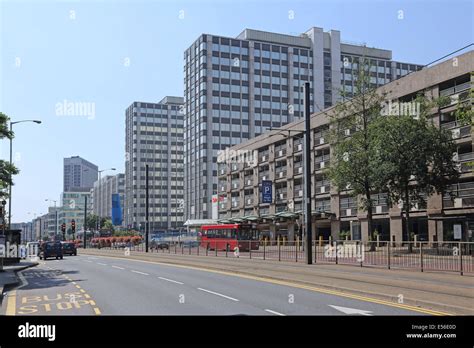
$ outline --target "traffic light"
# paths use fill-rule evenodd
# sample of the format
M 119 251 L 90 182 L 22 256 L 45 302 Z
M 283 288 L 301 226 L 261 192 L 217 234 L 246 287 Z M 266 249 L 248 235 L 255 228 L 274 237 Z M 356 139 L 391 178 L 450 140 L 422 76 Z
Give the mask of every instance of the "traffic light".
M 76 228 L 75 224 L 75 220 L 73 219 L 71 222 L 71 229 L 74 234 Z
M 66 230 L 66 225 L 64 222 L 61 226 L 61 231 L 64 233 Z

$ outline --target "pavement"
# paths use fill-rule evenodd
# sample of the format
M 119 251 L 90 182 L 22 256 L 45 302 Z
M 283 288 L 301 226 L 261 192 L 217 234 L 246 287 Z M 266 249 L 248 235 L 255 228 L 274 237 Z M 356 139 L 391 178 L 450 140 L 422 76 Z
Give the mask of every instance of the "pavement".
M 79 250 L 79 256 L 67 256 L 62 260 L 41 261 L 37 267 L 19 272 L 21 283 L 15 290 L 10 291 L 0 310 L 2 314 L 11 315 L 207 315 L 268 315 L 275 316 L 298 315 L 445 315 L 450 313 L 407 304 L 403 301 L 389 301 L 355 292 L 335 290 L 327 287 L 317 287 L 309 282 L 314 279 L 313 271 L 320 269 L 311 265 L 278 263 L 265 261 L 241 260 L 178 255 L 170 257 L 163 254 L 145 255 L 141 253 L 132 253 L 126 257 L 121 251 L 91 250 Z M 349 266 L 352 272 L 335 274 L 343 279 L 351 278 L 358 268 Z M 429 287 L 435 287 L 425 279 L 419 283 Z M 307 277 L 306 281 L 295 281 L 295 277 Z M 399 274 L 396 280 L 408 282 Z M 464 290 L 470 290 L 472 296 L 472 286 Z
M 0 302 L 3 295 L 4 290 L 6 287 L 13 286 L 17 285 L 19 283 L 19 279 L 16 273 L 30 267 L 38 266 L 38 262 L 24 261 L 23 259 L 21 262 L 9 265 L 5 265 L 0 273 Z
M 140 260 L 180 266 L 193 267 L 210 271 L 227 272 L 234 275 L 256 277 L 261 280 L 284 282 L 292 285 L 312 287 L 324 291 L 332 291 L 344 295 L 355 295 L 402 305 L 407 305 L 454 315 L 474 315 L 474 277 L 471 273 L 463 276 L 453 272 L 422 272 L 413 270 L 387 269 L 354 266 L 350 265 L 320 264 L 309 265 L 302 263 L 247 259 L 231 257 L 223 257 L 184 255 L 161 252 L 156 253 L 132 252 L 127 257 L 122 250 L 112 250 L 82 249 L 78 252 L 83 254 L 135 259 Z

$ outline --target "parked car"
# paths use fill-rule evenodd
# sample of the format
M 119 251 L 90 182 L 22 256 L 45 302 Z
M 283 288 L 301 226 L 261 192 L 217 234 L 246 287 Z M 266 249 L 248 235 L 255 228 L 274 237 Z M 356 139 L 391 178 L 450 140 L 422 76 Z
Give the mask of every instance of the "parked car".
M 156 248 L 159 249 L 169 249 L 169 244 L 166 242 L 160 242 L 156 244 Z
M 46 242 L 41 245 L 39 255 L 40 259 L 45 260 L 50 257 L 54 257 L 57 259 L 63 259 L 63 249 L 61 244 L 62 243 L 58 241 L 56 242 Z
M 77 249 L 75 243 L 71 242 L 62 242 L 63 254 L 66 255 L 72 255 L 77 256 Z

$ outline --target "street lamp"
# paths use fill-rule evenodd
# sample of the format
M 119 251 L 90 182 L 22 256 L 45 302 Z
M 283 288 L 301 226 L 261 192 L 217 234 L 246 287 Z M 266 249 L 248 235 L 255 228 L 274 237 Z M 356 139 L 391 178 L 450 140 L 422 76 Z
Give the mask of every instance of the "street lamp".
M 102 199 L 101 186 L 101 173 L 107 171 L 114 171 L 117 169 L 115 168 L 109 168 L 107 169 L 99 170 L 98 172 L 99 176 L 98 187 L 98 193 L 99 191 L 100 199 L 98 196 L 98 202 L 100 202 L 100 206 L 98 203 L 98 230 L 100 234 L 101 220 L 101 210 L 102 202 L 101 197 Z
M 8 222 L 9 230 L 11 227 L 11 211 L 12 191 L 12 183 L 11 185 L 12 179 L 12 175 L 10 174 L 9 195 L 9 215 Z M 14 134 L 13 133 L 13 125 L 19 123 L 29 122 L 33 122 L 37 124 L 41 124 L 43 122 L 39 120 L 21 120 L 19 121 L 13 121 L 15 122 L 10 121 L 10 133 Z M 12 158 L 12 137 L 10 137 L 10 164 L 11 166 L 13 161 Z
M 278 129 L 272 128 L 270 126 L 270 130 L 277 130 L 281 132 L 287 131 L 289 136 L 291 131 L 304 133 L 305 146 L 304 147 L 303 179 L 305 184 L 305 200 L 304 211 L 306 230 L 306 242 L 307 246 L 306 251 L 306 258 L 307 264 L 313 264 L 312 255 L 312 215 L 311 207 L 312 205 L 311 194 L 311 134 L 310 119 L 311 115 L 310 108 L 311 104 L 310 99 L 310 82 L 304 82 L 304 126 L 305 124 L 304 130 Z M 278 134 L 278 133 L 269 135 L 272 136 Z
M 56 205 L 57 201 L 55 200 L 49 199 L 45 199 L 45 201 L 49 201 L 54 202 L 55 212 L 55 239 L 56 239 L 58 232 L 58 211 Z

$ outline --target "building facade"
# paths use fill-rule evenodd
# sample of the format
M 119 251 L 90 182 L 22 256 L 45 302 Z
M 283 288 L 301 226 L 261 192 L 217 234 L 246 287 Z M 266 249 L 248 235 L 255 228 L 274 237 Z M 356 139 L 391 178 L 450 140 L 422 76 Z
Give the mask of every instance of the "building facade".
M 274 239 L 280 235 L 292 240 L 301 232 L 304 190 L 303 148 L 304 144 L 302 134 L 297 131 L 304 131 L 304 121 L 296 121 L 281 128 L 296 131 L 289 133 L 274 131 L 230 148 L 237 153 L 247 153 L 250 160 L 223 161 L 219 165 L 218 198 L 217 203 L 220 220 L 229 222 L 256 221 L 263 233 Z M 433 97 L 449 96 L 452 102 L 432 114 L 434 124 L 451 131 L 457 147 L 456 155 L 461 173 L 459 181 L 453 184 L 445 196 L 435 194 L 427 198 L 426 203 L 411 210 L 411 230 L 422 240 L 454 240 L 454 225 L 462 226 L 462 240 L 471 242 L 474 228 L 474 176 L 472 164 L 474 156 L 471 125 L 458 122 L 454 113 L 459 102 L 472 106 L 473 101 L 470 93 L 474 82 L 474 50 L 414 73 L 387 84 L 378 90 L 388 92 L 387 101 L 404 101 L 420 92 Z M 311 117 L 311 149 L 312 215 L 314 238 L 338 238 L 341 231 L 349 231 L 352 239 L 368 241 L 367 213 L 359 209 L 357 199 L 351 196 L 349 190 L 337 191 L 323 171 L 331 165 L 331 147 L 326 136 L 329 128 L 329 117 L 336 109 L 332 107 L 322 112 L 313 113 Z M 373 214 L 374 226 L 382 240 L 402 241 L 407 239 L 402 220 L 401 206 L 389 206 L 386 194 L 380 193 L 372 196 L 374 204 Z M 263 180 L 271 180 L 273 197 L 272 203 L 262 203 L 261 186 Z
M 124 204 L 125 182 L 125 173 L 120 173 L 116 175 L 108 175 L 95 182 L 93 188 L 91 192 L 91 197 L 93 209 L 93 214 L 103 217 L 112 217 L 112 198 L 114 194 L 118 194 L 120 198 L 120 205 L 123 210 Z
M 184 56 L 185 145 L 185 219 L 211 219 L 211 196 L 217 192 L 218 184 L 216 162 L 218 151 L 262 134 L 270 127 L 279 127 L 299 119 L 303 116 L 303 84 L 311 81 L 312 111 L 320 111 L 332 105 L 341 98 L 339 92 L 342 88 L 349 98 L 354 88 L 351 71 L 358 69 L 358 59 L 363 56 L 369 58 L 372 65 L 371 81 L 374 86 L 379 86 L 410 72 L 420 70 L 421 66 L 393 61 L 391 51 L 340 42 L 340 31 L 334 30 L 325 33 L 322 28 L 312 28 L 299 36 L 293 36 L 247 29 L 235 38 L 203 34 L 185 51 Z
M 58 233 L 62 236 L 61 226 L 64 222 L 66 225 L 66 233 L 67 235 L 72 233 L 71 228 L 71 223 L 73 219 L 75 221 L 76 231 L 75 231 L 77 236 L 77 232 L 83 230 L 84 226 L 84 220 L 85 200 L 87 196 L 87 212 L 89 216 L 90 212 L 89 210 L 92 206 L 91 201 L 91 197 L 90 191 L 83 192 L 79 191 L 63 192 L 61 196 L 61 204 L 58 210 L 59 231 Z
M 124 214 L 126 227 L 145 231 L 146 165 L 149 165 L 149 220 L 150 232 L 161 230 L 176 229 L 183 226 L 183 175 L 184 171 L 183 156 L 183 126 L 184 122 L 183 103 L 183 98 L 169 96 L 157 103 L 134 102 L 126 110 L 126 138 L 125 187 L 125 205 Z
M 75 190 L 81 190 L 86 191 L 92 189 L 94 182 L 97 181 L 98 173 L 98 167 L 90 162 L 78 156 L 72 156 L 74 157 L 64 158 L 63 171 L 63 192 L 69 192 Z

